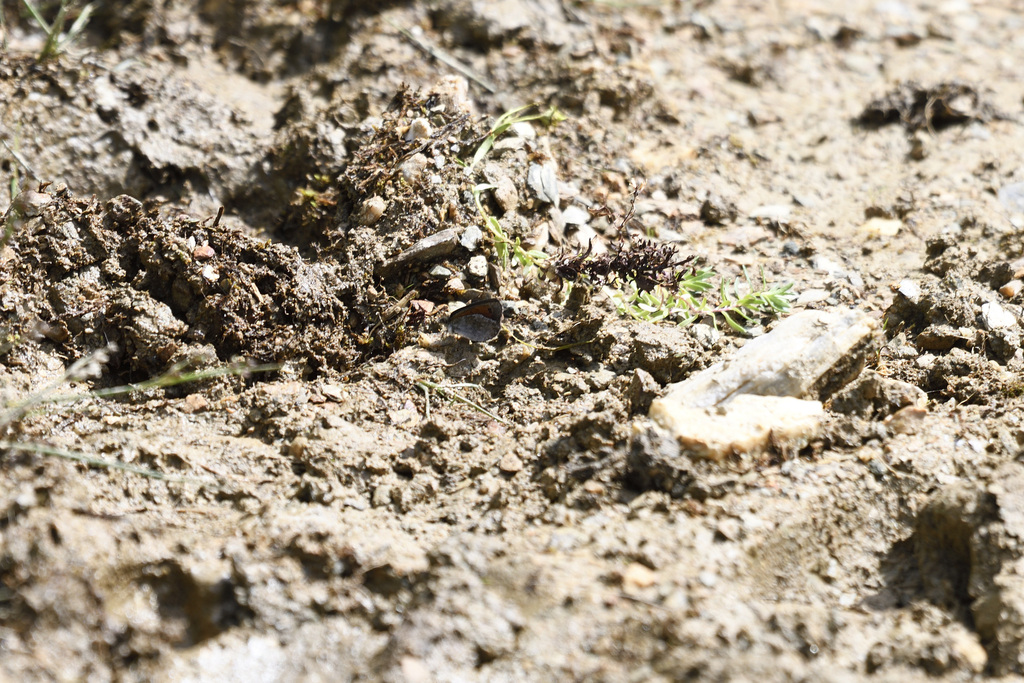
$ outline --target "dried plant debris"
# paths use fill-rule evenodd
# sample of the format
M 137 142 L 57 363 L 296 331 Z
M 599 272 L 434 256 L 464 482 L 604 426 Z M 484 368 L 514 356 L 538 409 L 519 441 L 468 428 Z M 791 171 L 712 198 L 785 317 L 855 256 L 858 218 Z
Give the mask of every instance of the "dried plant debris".
M 992 119 L 1005 118 L 992 105 L 985 101 L 977 89 L 966 83 L 955 81 L 940 83 L 928 88 L 911 80 L 900 84 L 887 94 L 871 102 L 858 117 L 857 122 L 865 127 L 879 127 L 892 123 L 899 123 L 909 132 L 940 129 L 954 125 L 961 125 L 977 121 L 984 123 Z
M 674 247 L 667 244 L 657 244 L 647 239 L 619 239 L 611 245 L 609 251 L 592 255 L 592 243 L 586 249 L 575 253 L 563 253 L 554 258 L 551 266 L 555 274 L 563 280 L 599 285 L 621 282 L 635 282 L 640 291 L 651 291 L 658 285 L 671 288 L 677 286 L 680 280 L 693 270 L 691 264 L 695 256 L 680 258 Z
M 634 205 L 644 185 L 638 184 L 632 195 L 629 208 L 616 225 L 617 237 L 606 252 L 594 254 L 592 243 L 579 252 L 563 252 L 551 260 L 548 271 L 561 280 L 592 286 L 609 285 L 613 290 L 611 294 L 621 314 L 644 321 L 677 320 L 683 327 L 703 317 L 716 324 L 720 317 L 736 332 L 746 333 L 745 325 L 764 315 L 780 315 L 789 311 L 792 297 L 791 284 L 769 286 L 762 272 L 761 283 L 755 283 L 744 269 L 745 288 L 741 289 L 739 277 L 730 284 L 721 279 L 717 287 L 711 281 L 718 276 L 713 270 L 695 267 L 695 256 L 680 257 L 673 246 L 630 236 L 630 227 L 635 225 Z M 610 209 L 602 208 L 594 213 L 611 216 Z
M 575 252 L 563 252 L 551 260 L 550 268 L 552 272 L 563 280 L 599 286 L 619 282 L 633 282 L 639 290 L 648 292 L 659 286 L 675 288 L 682 278 L 693 272 L 692 263 L 694 256 L 680 258 L 674 247 L 668 244 L 657 244 L 650 240 L 630 237 L 629 227 L 635 220 L 635 204 L 644 187 L 643 183 L 638 183 L 633 190 L 628 209 L 616 224 L 617 238 L 606 252 L 594 254 L 592 241 L 586 249 Z M 605 206 L 593 212 L 595 215 L 612 216 L 612 211 Z
M 466 82 L 460 78 L 445 78 L 426 94 L 401 89 L 374 126 L 372 135 L 351 152 L 348 164 L 339 176 L 313 176 L 308 186 L 300 190 L 281 233 L 302 235 L 296 243 L 307 243 L 318 257 L 337 259 L 343 280 L 354 284 L 345 302 L 363 317 L 362 335 L 368 343 L 377 344 L 381 335 L 394 335 L 403 317 L 394 317 L 381 329 L 380 308 L 402 298 L 410 289 L 427 287 L 421 292 L 425 298 L 443 295 L 445 282 L 428 274 L 431 268 L 445 264 L 452 273 L 465 265 L 471 255 L 468 250 L 438 250 L 429 244 L 458 245 L 458 241 L 441 237 L 461 234 L 474 223 L 475 209 L 464 164 L 485 134 L 471 120 Z
M 280 230 L 282 234 L 299 233 L 300 239 L 317 245 L 321 251 L 345 258 L 351 256 L 353 244 L 361 243 L 361 234 L 368 230 L 384 247 L 383 259 L 408 247 L 417 240 L 462 218 L 460 193 L 469 187 L 461 162 L 483 134 L 472 124 L 466 82 L 459 78 L 444 79 L 426 94 L 403 89 L 396 94 L 378 121 L 363 121 L 373 130 L 367 139 L 346 138 L 348 145 L 356 147 L 340 175 L 326 165 L 309 177 L 307 186 L 299 190 Z

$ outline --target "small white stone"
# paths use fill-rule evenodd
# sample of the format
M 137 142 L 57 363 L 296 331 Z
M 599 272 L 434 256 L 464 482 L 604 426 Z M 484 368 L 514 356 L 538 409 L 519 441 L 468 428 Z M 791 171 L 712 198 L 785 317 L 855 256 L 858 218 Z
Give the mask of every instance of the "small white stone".
M 371 226 L 379 220 L 387 208 L 387 204 L 384 199 L 378 196 L 373 196 L 364 201 L 355 217 L 357 223 L 366 226 Z
M 920 286 L 912 280 L 904 279 L 899 284 L 896 290 L 912 303 L 918 303 L 922 293 Z
M 486 257 L 482 255 L 477 255 L 469 259 L 467 267 L 467 273 L 470 278 L 479 281 L 486 279 L 488 272 L 488 263 Z
M 413 183 L 419 180 L 430 160 L 423 153 L 417 153 L 401 164 L 399 169 L 406 182 Z
M 765 205 L 757 208 L 750 213 L 750 218 L 755 219 L 773 220 L 780 222 L 788 222 L 791 215 L 792 207 L 788 205 L 781 204 L 777 205 Z
M 416 140 L 430 138 L 433 132 L 430 124 L 426 119 L 421 117 L 412 121 L 405 135 L 405 141 L 410 142 Z
M 714 407 L 689 407 L 676 402 L 671 396 L 655 399 L 650 410 L 650 416 L 658 424 L 673 433 L 683 447 L 693 455 L 713 460 L 721 460 L 731 455 L 760 453 L 773 444 L 784 444 L 800 447 L 819 434 L 824 420 L 824 411 L 821 402 L 787 397 L 740 394 L 730 401 Z
M 512 131 L 518 136 L 527 140 L 536 138 L 536 131 L 534 127 L 531 123 L 522 121 L 513 124 L 511 127 Z
M 565 223 L 571 225 L 585 225 L 589 220 L 590 216 L 589 212 L 579 206 L 571 205 L 562 212 L 562 218 Z
M 821 302 L 826 300 L 832 295 L 829 291 L 822 289 L 809 289 L 801 292 L 798 296 L 795 303 L 799 305 L 804 305 Z
M 845 267 L 829 257 L 822 255 L 816 255 L 810 260 L 814 269 L 825 272 L 833 277 L 840 277 L 845 274 Z
M 1017 323 L 1017 319 L 1012 313 L 1001 306 L 997 303 L 987 303 L 982 305 L 981 309 L 982 313 L 982 322 L 986 329 L 992 330 L 1015 326 Z
M 527 184 L 541 201 L 557 205 L 559 204 L 559 192 L 556 167 L 554 163 L 549 161 L 542 165 L 534 163 L 528 167 Z
M 903 226 L 902 220 L 894 219 L 887 219 L 879 217 L 875 217 L 868 220 L 861 225 L 861 230 L 871 237 L 890 237 L 895 236 L 899 233 Z

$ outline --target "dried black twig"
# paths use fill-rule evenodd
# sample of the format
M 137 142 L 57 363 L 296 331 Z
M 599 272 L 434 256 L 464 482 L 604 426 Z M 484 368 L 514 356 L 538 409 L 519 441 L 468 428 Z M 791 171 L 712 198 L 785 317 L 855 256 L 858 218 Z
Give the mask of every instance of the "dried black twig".
M 574 282 L 584 281 L 596 285 L 611 284 L 615 282 L 634 282 L 640 291 L 651 291 L 658 285 L 668 288 L 675 288 L 681 279 L 693 270 L 692 263 L 695 256 L 680 258 L 674 247 L 668 244 L 657 244 L 653 241 L 641 238 L 633 240 L 628 228 L 634 220 L 636 200 L 646 184 L 639 182 L 634 188 L 628 208 L 616 224 L 616 239 L 606 252 L 594 255 L 592 243 L 588 243 L 587 248 L 574 253 L 562 252 L 552 260 L 551 266 L 555 274 L 563 280 Z M 605 206 L 591 212 L 595 215 L 614 217 L 613 212 Z

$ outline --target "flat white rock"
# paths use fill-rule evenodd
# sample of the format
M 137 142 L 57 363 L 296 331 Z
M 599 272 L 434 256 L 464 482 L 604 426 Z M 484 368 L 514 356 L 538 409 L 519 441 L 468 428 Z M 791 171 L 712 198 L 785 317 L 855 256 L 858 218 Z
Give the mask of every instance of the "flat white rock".
M 688 452 L 694 455 L 717 459 L 733 454 L 761 451 L 773 443 L 802 445 L 819 434 L 824 416 L 821 394 L 836 390 L 858 374 L 877 339 L 877 322 L 860 311 L 802 311 L 783 321 L 770 333 L 749 342 L 728 360 L 720 362 L 684 381 L 670 385 L 665 395 L 652 402 L 649 415 L 656 423 L 672 432 Z
M 803 400 L 790 397 L 762 396 L 743 394 L 720 406 L 700 408 L 687 407 L 674 402 L 656 401 L 652 404 L 650 415 L 655 422 L 674 433 L 682 447 L 692 455 L 717 460 L 733 455 L 760 452 L 770 444 L 774 444 L 800 448 L 819 434 L 825 415 L 822 403 L 815 400 Z

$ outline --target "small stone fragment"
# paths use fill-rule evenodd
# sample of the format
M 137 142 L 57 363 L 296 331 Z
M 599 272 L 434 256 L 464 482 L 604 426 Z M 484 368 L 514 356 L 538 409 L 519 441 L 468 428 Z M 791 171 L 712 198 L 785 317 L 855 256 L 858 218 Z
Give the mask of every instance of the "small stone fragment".
M 479 246 L 483 238 L 483 234 L 480 228 L 472 224 L 471 226 L 467 227 L 460 238 L 460 244 L 467 250 L 471 252 L 476 250 Z
M 183 410 L 186 414 L 192 414 L 206 410 L 209 406 L 209 400 L 202 394 L 195 393 L 187 396 L 184 403 Z
M 919 429 L 928 412 L 925 408 L 911 405 L 903 408 L 899 410 L 885 419 L 884 423 L 892 433 L 899 434 L 913 434 Z
M 888 416 L 905 407 L 914 407 L 923 408 L 927 403 L 927 394 L 921 389 L 913 384 L 882 375 L 872 370 L 866 370 L 855 380 L 838 392 L 832 399 L 829 407 L 832 411 L 849 415 L 855 415 L 868 419 L 878 419 Z
M 512 180 L 506 176 L 502 176 L 496 181 L 493 193 L 495 200 L 503 212 L 508 212 L 513 211 L 518 207 L 519 201 L 519 197 L 518 192 Z
M 903 226 L 902 220 L 896 219 L 889 219 L 881 217 L 874 217 L 869 219 L 859 227 L 868 237 L 892 237 L 897 235 Z
M 1021 334 L 1017 327 L 1006 327 L 991 331 L 987 341 L 990 349 L 994 357 L 1004 362 L 1008 362 L 1012 358 L 1013 358 L 1021 347 Z
M 197 261 L 207 261 L 216 257 L 216 252 L 210 245 L 202 245 L 196 247 L 193 251 L 193 258 Z
M 409 142 L 417 140 L 430 138 L 433 133 L 431 125 L 427 119 L 421 117 L 415 119 L 411 122 L 408 130 L 405 136 L 405 141 Z
M 791 219 L 792 207 L 784 204 L 766 205 L 757 208 L 750 213 L 749 217 L 755 220 L 762 220 L 773 221 L 781 223 L 787 223 Z
M 412 184 L 418 181 L 422 176 L 424 171 L 429 163 L 428 157 L 421 153 L 417 153 L 405 161 L 400 165 L 399 170 L 406 182 Z
M 622 583 L 624 588 L 642 589 L 647 588 L 655 584 L 657 580 L 657 574 L 646 566 L 637 562 L 633 562 L 622 572 Z
M 354 217 L 355 221 L 360 225 L 369 226 L 377 222 L 386 210 L 387 206 L 387 202 L 382 198 L 378 196 L 373 196 L 364 201 Z
M 957 658 L 965 663 L 971 671 L 980 675 L 988 665 L 988 653 L 979 641 L 977 636 L 973 633 L 968 634 L 958 630 L 950 634 L 952 640 L 951 647 Z
M 1004 186 L 998 190 L 997 196 L 1000 203 L 1008 210 L 1015 213 L 1024 213 L 1024 182 L 1019 182 Z
M 749 394 L 821 398 L 830 394 L 856 376 L 877 341 L 877 322 L 856 309 L 837 312 L 805 311 L 794 314 L 777 325 L 770 333 L 749 342 L 729 360 L 717 363 L 691 378 L 668 387 L 669 392 L 661 401 L 672 401 L 695 407 L 707 407 L 717 405 L 741 394 Z
M 509 452 L 502 456 L 498 464 L 499 470 L 507 474 L 514 474 L 523 470 L 523 461 L 514 453 Z
M 540 200 L 557 206 L 559 202 L 559 191 L 555 163 L 547 162 L 542 165 L 534 163 L 529 166 L 527 178 L 527 184 Z
M 487 276 L 488 264 L 486 257 L 482 255 L 477 255 L 470 258 L 466 271 L 468 276 L 475 281 L 481 281 L 485 280 Z
M 825 301 L 832 295 L 830 291 L 823 289 L 809 289 L 801 291 L 797 298 L 795 303 L 802 306 Z
M 999 292 L 1006 298 L 1012 298 L 1024 289 L 1024 281 L 1017 279 L 1015 279 L 1008 282 L 999 288 Z
M 433 312 L 436 307 L 434 303 L 428 300 L 414 300 L 410 302 L 410 312 L 422 315 L 424 316 L 429 315 Z
M 536 139 L 537 134 L 533 124 L 527 121 L 522 121 L 515 123 L 511 126 L 511 130 L 518 136 L 526 140 L 531 140 Z
M 665 491 L 674 496 L 680 496 L 684 494 L 689 478 L 690 463 L 688 459 L 681 457 L 680 444 L 673 434 L 654 423 L 637 421 L 633 424 L 627 459 L 627 476 L 631 485 L 641 490 L 656 490 Z
M 982 323 L 987 330 L 993 330 L 1016 326 L 1017 322 L 1016 316 L 995 302 L 981 305 L 981 313 Z
M 578 226 L 586 224 L 590 218 L 589 212 L 579 206 L 571 205 L 562 212 L 562 218 L 565 224 Z
M 720 225 L 733 220 L 737 217 L 738 211 L 736 207 L 733 203 L 723 199 L 720 196 L 712 194 L 707 197 L 701 205 L 699 212 L 699 216 L 700 220 L 709 225 Z
M 698 580 L 705 588 L 713 588 L 718 582 L 718 576 L 713 572 L 706 570 L 698 573 Z
M 901 281 L 897 287 L 897 292 L 906 298 L 911 304 L 917 304 L 922 294 L 922 290 L 916 282 L 906 279 Z
M 656 423 L 674 433 L 682 447 L 692 455 L 713 460 L 721 460 L 729 456 L 747 453 L 757 454 L 772 444 L 798 449 L 804 446 L 819 433 L 825 414 L 821 402 L 785 397 L 742 394 L 719 406 L 696 408 L 661 400 L 652 405 L 650 416 Z
M 42 209 L 52 202 L 52 197 L 47 194 L 38 192 L 31 190 L 24 190 L 15 197 L 8 211 L 8 215 L 18 218 L 30 218 L 39 216 Z
M 397 257 L 381 266 L 380 271 L 385 275 L 396 271 L 412 263 L 423 263 L 432 261 L 451 254 L 459 244 L 458 234 L 455 229 L 446 229 L 422 239 L 401 253 Z
M 959 330 L 949 325 L 929 325 L 917 335 L 915 341 L 919 349 L 934 351 L 942 351 L 950 349 L 959 344 L 969 341 L 971 336 L 964 331 Z
M 721 334 L 714 326 L 703 323 L 694 323 L 689 329 L 691 335 L 705 350 L 709 350 L 721 339 Z
M 371 498 L 371 505 L 374 507 L 383 507 L 389 505 L 391 502 L 393 490 L 391 486 L 387 485 L 383 485 L 377 487 L 373 492 Z
M 641 413 L 647 411 L 661 387 L 650 373 L 640 368 L 635 368 L 626 392 L 631 414 Z
M 829 312 L 803 311 L 782 322 L 770 333 L 751 341 L 729 360 L 720 362 L 686 380 L 670 386 L 666 395 L 653 401 L 649 413 L 654 422 L 670 431 L 691 454 L 718 460 L 732 454 L 758 452 L 772 445 L 800 448 L 819 433 L 825 415 L 820 400 L 801 400 L 805 395 L 818 399 L 829 395 L 858 375 L 877 341 L 877 322 L 858 311 Z
M 432 89 L 433 93 L 437 95 L 439 103 L 437 108 L 452 116 L 464 113 L 472 113 L 473 107 L 469 94 L 468 82 L 463 76 L 451 75 L 441 78 Z
M 321 393 L 329 400 L 335 402 L 341 402 L 344 397 L 344 391 L 339 385 L 333 384 L 324 384 L 320 389 Z
M 910 137 L 910 148 L 909 155 L 911 159 L 918 161 L 922 160 L 928 156 L 929 148 L 928 139 L 922 131 L 915 131 Z

